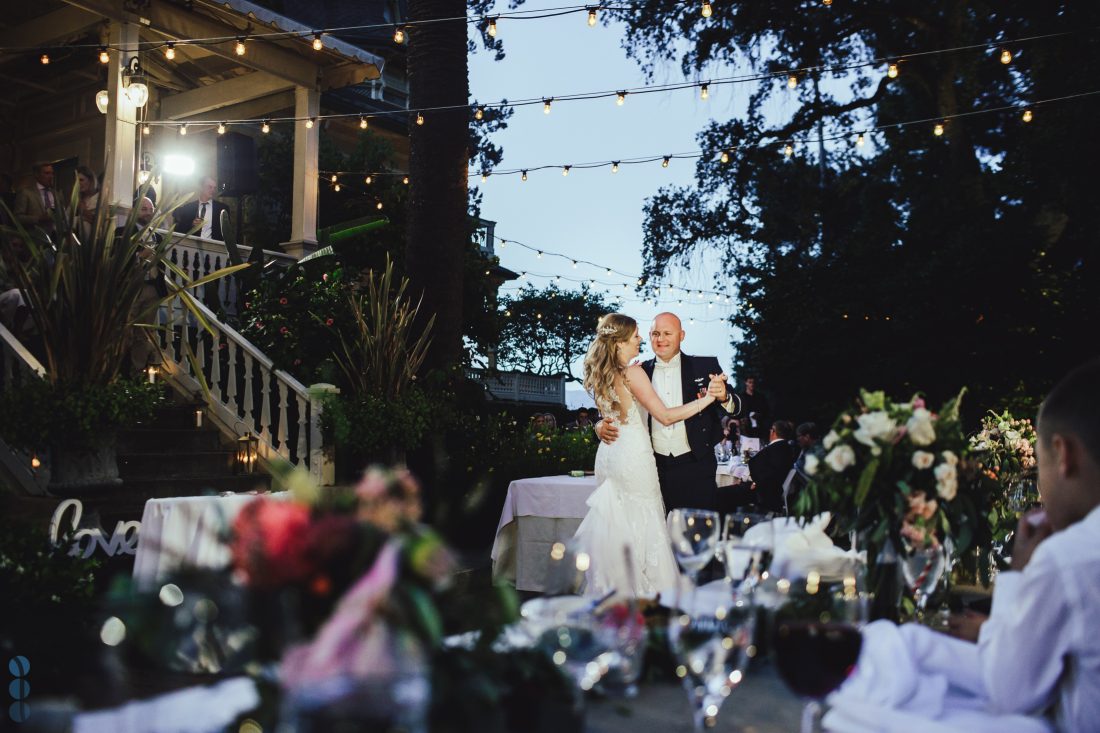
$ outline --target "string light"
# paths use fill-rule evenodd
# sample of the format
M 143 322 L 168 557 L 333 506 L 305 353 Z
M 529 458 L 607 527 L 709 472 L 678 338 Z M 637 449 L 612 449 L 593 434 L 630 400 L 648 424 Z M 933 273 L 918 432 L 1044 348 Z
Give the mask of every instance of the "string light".
M 538 259 L 542 259 L 542 251 L 540 250 L 541 251 L 537 251 L 536 258 Z
M 217 129 L 217 134 L 221 135 L 225 134 L 227 128 L 224 122 L 219 122 Z
M 597 23 L 597 7 L 589 7 L 587 10 L 588 14 L 587 23 L 589 27 L 594 27 Z
M 616 105 L 620 106 L 624 105 L 627 93 L 628 92 L 620 90 L 616 94 Z
M 320 33 L 316 33 L 314 39 L 312 43 L 312 48 L 316 51 L 321 51 L 323 48 L 322 38 Z
M 173 42 L 166 43 L 164 54 L 168 61 L 174 60 L 176 56 L 175 45 Z
M 521 180 L 525 182 L 526 182 L 528 178 L 527 174 L 527 170 L 523 170 L 521 173 Z
M 364 181 L 366 185 L 372 185 L 373 181 L 373 177 L 369 175 L 365 177 Z
M 393 39 L 395 43 L 400 45 L 404 43 L 406 39 L 405 32 L 401 26 L 397 26 L 394 32 Z
M 720 162 L 724 164 L 729 163 L 730 159 L 729 153 L 726 151 L 722 151 L 720 158 Z
M 408 185 L 410 181 L 409 177 L 408 176 L 404 176 L 402 180 L 403 185 Z
M 484 107 L 478 107 L 474 115 L 476 120 L 481 121 L 484 117 Z
M 1032 121 L 1033 117 L 1033 113 L 1031 109 L 1025 109 L 1022 115 L 1022 122 L 1028 123 Z
M 261 127 L 261 132 L 265 134 L 270 133 L 270 126 L 267 120 L 264 120 Z
M 1010 64 L 1013 58 L 1011 51 L 1006 48 L 1001 51 L 1000 58 L 1000 62 L 1005 65 Z
M 239 56 L 244 56 L 246 52 L 244 38 L 239 37 L 236 42 L 235 49 L 235 53 Z
M 179 128 L 179 135 L 184 137 L 187 133 L 187 123 L 182 123 Z
M 788 77 L 787 84 L 790 89 L 796 88 L 798 83 L 798 77 L 794 74 L 790 74 Z
M 899 73 L 899 68 L 897 62 L 892 62 L 888 65 L 887 76 L 892 79 L 897 77 Z
M 493 18 L 489 20 L 487 31 L 488 35 L 494 39 L 497 35 L 497 18 Z
M 40 63 L 43 65 L 48 65 L 50 62 L 50 58 L 47 53 L 43 53 L 40 57 Z
M 703 83 L 700 88 L 700 99 L 706 101 L 709 97 L 709 83 Z
M 862 147 L 865 143 L 864 135 L 862 133 L 858 133 L 856 140 L 856 145 Z
M 613 173 L 617 173 L 619 170 L 619 162 L 617 161 L 613 161 L 611 169 L 612 174 Z
M 383 203 L 382 201 L 378 201 L 376 205 L 376 209 L 378 210 L 382 210 L 383 208 Z
M 108 51 L 106 47 L 100 47 L 98 57 L 100 63 L 105 65 L 109 63 L 110 59 Z
M 334 186 L 334 192 L 339 193 L 341 190 L 341 185 L 337 182 Z
M 481 174 L 481 182 L 483 183 L 487 182 L 489 175 L 486 171 Z
M 705 18 L 710 18 L 712 15 L 712 9 L 711 4 L 708 0 L 704 0 L 702 4 L 701 15 Z
M 337 174 L 333 174 L 330 179 L 331 183 L 336 184 L 338 181 L 338 176 Z
M 364 130 L 368 129 L 368 121 L 365 116 L 361 116 L 359 124 L 360 129 Z
M 938 137 L 944 135 L 944 125 L 941 123 L 937 123 L 934 127 L 933 131 L 934 135 Z
M 826 7 L 830 7 L 832 4 L 833 0 L 822 0 L 823 5 Z
M 316 117 L 311 117 L 305 121 L 305 125 L 306 129 L 312 129 L 316 122 Z
M 790 158 L 793 154 L 794 150 L 792 145 L 789 143 L 787 143 L 784 148 L 784 154 L 785 158 Z
M 142 130 L 143 135 L 150 135 L 151 133 L 151 126 L 147 124 L 143 125 Z
M 425 119 L 421 113 L 417 113 L 416 121 L 416 125 L 421 126 L 423 126 L 425 122 Z
M 572 262 L 572 267 L 573 269 L 577 269 L 578 265 L 578 261 L 574 260 Z
M 545 98 L 543 100 L 544 110 L 544 114 L 550 115 L 553 98 Z
M 568 176 L 571 166 L 567 165 L 562 167 L 562 175 L 563 177 Z

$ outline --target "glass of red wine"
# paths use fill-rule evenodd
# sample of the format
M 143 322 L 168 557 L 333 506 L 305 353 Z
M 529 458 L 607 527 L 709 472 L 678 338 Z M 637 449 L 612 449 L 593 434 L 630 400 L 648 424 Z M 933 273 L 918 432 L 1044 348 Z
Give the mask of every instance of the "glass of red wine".
M 854 669 L 861 649 L 861 630 L 868 618 L 870 598 L 865 589 L 866 564 L 855 555 L 803 567 L 796 577 L 781 578 L 777 583 L 779 598 L 773 621 L 772 642 L 777 669 L 790 690 L 807 699 L 802 718 L 801 733 L 812 733 L 824 698 L 842 684 Z

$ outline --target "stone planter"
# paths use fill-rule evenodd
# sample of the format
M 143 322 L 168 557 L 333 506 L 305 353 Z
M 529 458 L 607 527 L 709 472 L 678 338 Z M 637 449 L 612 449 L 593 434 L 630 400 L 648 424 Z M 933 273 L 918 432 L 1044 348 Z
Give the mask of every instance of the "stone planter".
M 117 436 L 113 432 L 103 440 L 101 445 L 90 448 L 78 448 L 66 445 L 51 445 L 50 480 L 47 488 L 50 493 L 57 496 L 80 495 L 107 488 L 120 486 L 123 482 L 119 475 L 116 453 L 117 445 Z

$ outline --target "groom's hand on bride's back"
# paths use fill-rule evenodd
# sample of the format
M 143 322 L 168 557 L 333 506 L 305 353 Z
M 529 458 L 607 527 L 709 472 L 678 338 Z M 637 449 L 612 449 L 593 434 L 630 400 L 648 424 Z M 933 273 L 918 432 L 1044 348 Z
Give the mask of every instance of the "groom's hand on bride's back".
M 613 419 L 605 418 L 595 424 L 594 429 L 599 439 L 606 444 L 611 444 L 616 440 L 619 434 L 619 430 Z

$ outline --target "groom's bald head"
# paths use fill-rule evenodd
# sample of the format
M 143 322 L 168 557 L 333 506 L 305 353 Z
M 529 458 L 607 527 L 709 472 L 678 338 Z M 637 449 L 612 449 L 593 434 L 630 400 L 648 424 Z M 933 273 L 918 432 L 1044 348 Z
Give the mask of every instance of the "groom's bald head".
M 665 312 L 657 315 L 654 319 L 649 335 L 652 348 L 655 354 L 664 361 L 668 361 L 680 352 L 680 345 L 685 336 L 680 319 L 674 313 Z

